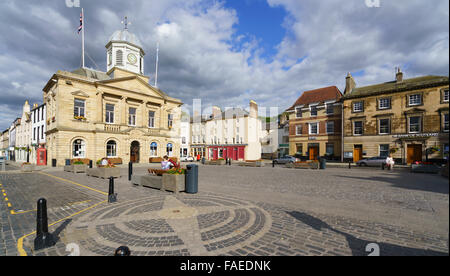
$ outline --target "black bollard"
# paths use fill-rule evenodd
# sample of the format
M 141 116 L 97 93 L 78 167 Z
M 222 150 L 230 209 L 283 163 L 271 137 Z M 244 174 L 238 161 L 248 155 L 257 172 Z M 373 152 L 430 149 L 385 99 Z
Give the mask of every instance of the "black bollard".
M 351 162 L 349 160 L 349 169 L 351 169 Z
M 111 177 L 109 179 L 109 188 L 108 199 L 108 203 L 112 203 L 117 202 L 117 194 L 114 193 L 114 179 L 115 178 Z
M 55 244 L 53 237 L 48 231 L 48 223 L 47 210 L 46 199 L 40 198 L 37 203 L 37 222 L 36 237 L 34 241 L 34 250 L 40 250 L 54 246 Z
M 272 164 L 273 169 L 275 166 L 275 161 L 273 159 Z
M 114 256 L 130 256 L 131 254 L 131 252 L 129 248 L 125 246 L 120 246 L 122 247 L 117 248 L 115 252 Z
M 92 169 L 93 167 L 93 162 L 91 159 L 89 162 L 89 168 Z
M 131 181 L 133 170 L 133 163 L 131 162 L 129 162 L 128 177 L 129 175 L 128 179 L 129 177 L 129 181 Z

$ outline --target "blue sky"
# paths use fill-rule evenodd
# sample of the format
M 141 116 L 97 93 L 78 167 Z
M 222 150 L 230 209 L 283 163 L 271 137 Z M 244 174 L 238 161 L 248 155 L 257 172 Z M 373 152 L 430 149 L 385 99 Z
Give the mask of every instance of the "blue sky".
M 425 75 L 449 75 L 449 2 L 444 0 L 382 0 L 379 8 L 369 8 L 363 0 L 132 0 L 80 0 L 87 14 L 86 50 L 100 70 L 106 71 L 106 44 L 113 33 L 123 27 L 120 23 L 126 15 L 133 24 L 128 29 L 138 36 L 145 51 L 145 73 L 154 84 L 156 43 L 160 42 L 158 87 L 172 97 L 181 99 L 187 109 L 191 108 L 194 99 L 200 99 L 204 108 L 214 105 L 222 107 L 248 107 L 249 101 L 254 99 L 261 108 L 278 107 L 280 112 L 290 107 L 304 91 L 334 85 L 343 92 L 348 71 L 354 75 L 357 87 L 395 80 L 395 67 L 401 66 L 405 79 Z M 15 118 L 20 116 L 24 102 L 42 103 L 42 89 L 57 70 L 72 71 L 80 67 L 81 56 L 80 37 L 77 33 L 80 10 L 65 6 L 66 0 L 13 0 L 0 2 L 0 86 L 2 90 L 0 101 L 0 131 L 8 127 Z M 88 58 L 87 67 L 98 68 Z
M 270 60 L 277 54 L 276 46 L 281 43 L 286 34 L 286 31 L 283 27 L 283 23 L 286 16 L 288 15 L 286 11 L 282 6 L 270 7 L 266 0 L 227 0 L 224 6 L 235 10 L 238 16 L 239 22 L 235 27 L 237 30 L 234 37 L 245 36 L 242 42 L 249 42 L 253 37 L 257 39 L 259 45 L 263 50 L 260 57 Z

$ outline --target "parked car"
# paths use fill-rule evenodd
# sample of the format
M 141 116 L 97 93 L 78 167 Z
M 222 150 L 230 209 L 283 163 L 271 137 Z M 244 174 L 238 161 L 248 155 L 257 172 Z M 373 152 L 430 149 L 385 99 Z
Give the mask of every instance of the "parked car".
M 297 161 L 297 159 L 295 157 L 291 156 L 285 156 L 277 159 L 275 159 L 272 161 L 276 164 L 284 164 L 293 163 Z
M 356 163 L 358 166 L 373 167 L 381 167 L 383 163 L 384 165 L 386 162 L 386 157 L 371 157 L 373 158 L 369 158 L 360 160 Z
M 194 157 L 190 156 L 186 156 L 188 157 L 181 157 L 180 160 L 182 162 L 193 162 L 195 161 Z

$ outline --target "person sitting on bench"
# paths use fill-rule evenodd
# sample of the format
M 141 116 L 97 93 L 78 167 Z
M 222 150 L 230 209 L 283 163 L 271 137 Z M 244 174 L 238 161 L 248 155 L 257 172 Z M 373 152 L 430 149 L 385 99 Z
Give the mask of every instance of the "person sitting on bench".
M 161 163 L 161 169 L 148 169 L 148 170 L 150 174 L 161 175 L 174 167 L 173 163 L 169 160 L 168 156 L 164 156 L 163 160 Z
M 388 169 L 389 170 L 393 170 L 393 169 L 395 162 L 393 158 L 392 159 L 392 155 L 389 155 L 386 160 L 386 166 Z

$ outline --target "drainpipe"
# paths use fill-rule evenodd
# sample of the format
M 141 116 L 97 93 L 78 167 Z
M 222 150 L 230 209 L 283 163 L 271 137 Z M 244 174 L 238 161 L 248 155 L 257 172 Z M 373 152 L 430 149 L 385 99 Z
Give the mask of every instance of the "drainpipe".
M 342 102 L 341 111 L 341 161 L 343 164 L 344 160 L 344 105 Z

